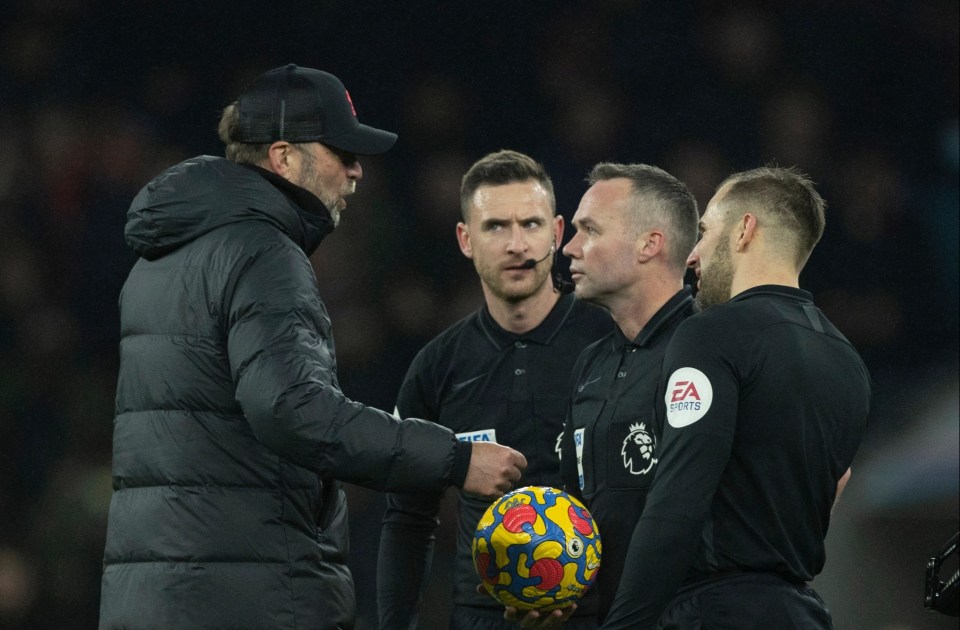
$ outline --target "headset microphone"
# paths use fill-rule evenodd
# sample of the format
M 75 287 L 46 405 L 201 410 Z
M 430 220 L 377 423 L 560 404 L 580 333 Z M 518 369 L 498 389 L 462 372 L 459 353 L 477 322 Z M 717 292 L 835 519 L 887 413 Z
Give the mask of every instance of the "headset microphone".
M 565 294 L 572 293 L 575 289 L 575 285 L 571 282 L 563 279 L 559 271 L 552 275 L 554 289 Z M 549 252 L 542 258 L 538 260 L 534 259 L 526 259 L 519 267 L 523 269 L 531 269 L 545 260 L 554 254 L 556 250 L 556 243 L 552 244 Z
M 523 269 L 531 269 L 548 258 L 553 255 L 556 249 L 556 244 L 554 243 L 551 247 L 549 252 L 542 258 L 538 260 L 532 258 L 524 260 L 524 262 L 518 266 Z

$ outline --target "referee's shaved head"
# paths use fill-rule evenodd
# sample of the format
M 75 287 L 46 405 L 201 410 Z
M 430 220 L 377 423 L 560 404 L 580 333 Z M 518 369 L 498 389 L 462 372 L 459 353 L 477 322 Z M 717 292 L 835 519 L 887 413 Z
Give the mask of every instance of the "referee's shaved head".
M 672 265 L 681 269 L 685 268 L 686 258 L 696 243 L 699 214 L 696 200 L 685 184 L 659 167 L 645 164 L 621 164 L 604 162 L 594 166 L 586 180 L 591 186 L 600 181 L 622 178 L 629 180 L 633 191 L 634 225 L 637 235 L 649 229 L 658 228 L 667 228 L 668 256 Z
M 795 167 L 776 167 L 768 166 L 737 173 L 724 180 L 718 187 L 718 191 L 726 189 L 720 204 L 727 218 L 745 211 L 751 211 L 758 215 L 773 240 L 777 241 L 794 254 L 798 269 L 804 266 L 812 251 L 822 236 L 825 226 L 825 212 L 826 204 L 807 175 Z

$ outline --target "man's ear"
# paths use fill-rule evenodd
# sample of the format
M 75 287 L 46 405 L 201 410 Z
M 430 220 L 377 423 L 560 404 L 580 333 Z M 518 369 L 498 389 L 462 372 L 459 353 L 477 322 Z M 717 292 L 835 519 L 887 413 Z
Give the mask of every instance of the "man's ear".
M 276 141 L 269 147 L 267 159 L 268 163 L 268 169 L 286 179 L 291 179 L 292 173 L 294 166 L 293 146 L 285 141 Z
M 755 237 L 757 233 L 758 225 L 756 214 L 750 213 L 745 213 L 738 222 L 735 229 L 736 239 L 736 251 L 743 251 L 746 247 Z
M 464 222 L 458 222 L 456 229 L 457 240 L 461 251 L 465 257 L 472 259 L 472 245 L 470 237 L 469 228 Z
M 638 241 L 638 261 L 645 262 L 658 254 L 663 250 L 665 243 L 665 236 L 660 230 L 649 230 L 641 235 Z
M 558 214 L 554 218 L 554 252 L 560 252 L 563 242 L 564 228 L 565 225 L 563 216 Z

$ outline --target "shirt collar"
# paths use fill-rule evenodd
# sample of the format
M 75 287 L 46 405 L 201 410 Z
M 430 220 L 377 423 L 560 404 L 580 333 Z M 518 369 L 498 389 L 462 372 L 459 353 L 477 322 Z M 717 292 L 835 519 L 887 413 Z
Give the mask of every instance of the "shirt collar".
M 549 344 L 553 337 L 560 329 L 572 311 L 576 300 L 572 294 L 562 294 L 546 317 L 538 326 L 527 332 L 518 334 L 505 330 L 494 320 L 485 304 L 480 311 L 479 321 L 482 329 L 488 338 L 498 349 L 517 341 L 530 342 L 545 345 Z
M 691 286 L 685 286 L 667 301 L 650 319 L 633 340 L 628 340 L 617 326 L 612 342 L 614 351 L 620 351 L 626 347 L 643 347 L 649 344 L 654 337 L 662 330 L 670 325 L 678 318 L 684 317 L 692 312 L 694 305 Z
M 760 285 L 746 290 L 731 298 L 730 302 L 739 301 L 761 295 L 773 295 L 813 303 L 813 295 L 808 291 L 794 287 L 779 285 Z

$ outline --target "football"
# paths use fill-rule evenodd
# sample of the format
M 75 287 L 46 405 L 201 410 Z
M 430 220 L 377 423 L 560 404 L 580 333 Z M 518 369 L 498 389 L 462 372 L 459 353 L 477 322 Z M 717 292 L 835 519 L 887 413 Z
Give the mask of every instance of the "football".
M 490 505 L 477 525 L 472 545 L 472 555 L 475 568 L 486 590 L 503 605 L 523 610 L 538 610 L 547 612 L 568 606 L 583 596 L 596 577 L 601 557 L 601 541 L 597 526 L 586 507 L 571 495 L 556 488 L 530 486 L 511 491 Z

